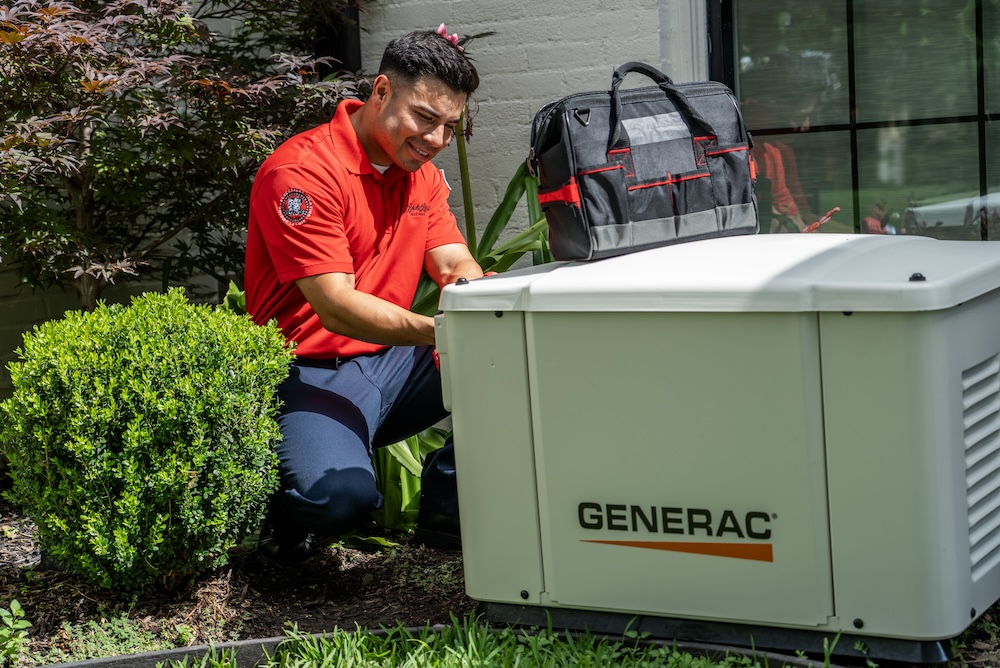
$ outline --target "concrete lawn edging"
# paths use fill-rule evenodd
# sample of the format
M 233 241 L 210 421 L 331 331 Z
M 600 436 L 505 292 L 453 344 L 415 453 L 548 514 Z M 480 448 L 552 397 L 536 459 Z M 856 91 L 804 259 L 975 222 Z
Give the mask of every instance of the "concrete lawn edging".
M 212 652 L 232 651 L 237 668 L 254 668 L 267 662 L 279 645 L 289 639 L 285 636 L 260 639 L 250 639 L 210 645 L 201 645 L 140 653 L 46 665 L 40 668 L 154 668 L 158 665 L 173 662 L 196 663 Z M 765 665 L 774 667 L 787 666 L 795 668 L 844 668 L 837 665 L 802 657 L 739 647 L 705 643 L 657 640 L 646 642 L 652 644 L 668 645 L 681 652 L 704 657 L 742 656 L 757 660 Z M 438 624 L 427 627 L 403 627 L 404 631 L 416 635 L 428 630 L 438 632 L 444 629 L 445 625 Z M 386 628 L 364 632 L 381 636 L 400 630 L 396 628 Z M 321 638 L 330 632 L 308 634 L 314 638 Z

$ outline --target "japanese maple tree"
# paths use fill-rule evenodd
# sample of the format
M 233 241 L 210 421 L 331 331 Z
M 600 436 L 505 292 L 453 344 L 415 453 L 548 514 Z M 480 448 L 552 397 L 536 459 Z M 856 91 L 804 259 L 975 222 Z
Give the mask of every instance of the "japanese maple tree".
M 225 281 L 239 272 L 243 261 L 243 238 L 250 185 L 259 162 L 286 136 L 330 118 L 338 99 L 355 92 L 356 80 L 349 73 L 321 80 L 315 73 L 320 62 L 308 53 L 316 26 L 358 0 L 336 2 L 261 0 L 201 3 L 196 11 L 180 0 L 128 0 L 57 2 L 15 1 L 0 10 L 0 263 L 16 269 L 22 281 L 33 286 L 73 284 L 83 308 L 92 310 L 107 283 L 144 274 L 159 276 L 164 285 L 182 283 L 197 271 Z

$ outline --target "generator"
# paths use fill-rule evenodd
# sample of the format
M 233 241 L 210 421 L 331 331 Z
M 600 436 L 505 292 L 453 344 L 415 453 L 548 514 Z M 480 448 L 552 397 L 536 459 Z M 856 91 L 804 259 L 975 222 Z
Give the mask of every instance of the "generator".
M 949 660 L 949 640 L 960 634 L 1000 596 L 1000 244 L 884 235 L 787 234 L 723 238 L 685 243 L 598 261 L 541 265 L 445 287 L 435 321 L 445 404 L 452 411 L 466 587 L 489 621 L 617 633 L 629 630 L 662 638 L 930 663 Z

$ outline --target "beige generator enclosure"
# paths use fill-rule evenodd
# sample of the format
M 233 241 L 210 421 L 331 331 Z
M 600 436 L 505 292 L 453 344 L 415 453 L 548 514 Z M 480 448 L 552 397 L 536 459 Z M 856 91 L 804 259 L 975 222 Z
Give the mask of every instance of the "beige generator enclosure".
M 692 242 L 589 263 L 556 263 L 446 287 L 436 322 L 446 404 L 453 412 L 467 592 L 495 619 L 618 633 L 628 628 L 662 637 L 816 651 L 839 635 L 836 652 L 929 663 L 948 659 L 948 644 L 1000 596 L 1000 245 L 900 236 L 803 234 L 738 237 Z

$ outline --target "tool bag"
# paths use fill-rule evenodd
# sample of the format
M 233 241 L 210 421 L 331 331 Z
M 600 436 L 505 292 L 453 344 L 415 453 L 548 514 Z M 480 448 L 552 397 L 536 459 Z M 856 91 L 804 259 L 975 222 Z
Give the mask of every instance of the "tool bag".
M 734 95 L 725 85 L 715 82 L 676 84 L 659 70 L 640 62 L 627 62 L 613 73 L 611 91 L 577 93 L 546 105 L 534 116 L 527 169 L 539 177 L 539 200 L 549 225 L 549 241 L 553 257 L 559 260 L 593 260 L 675 243 L 721 236 L 756 233 L 759 228 L 750 152 L 751 142 Z M 641 73 L 656 82 L 656 86 L 619 90 L 624 77 L 631 72 Z

